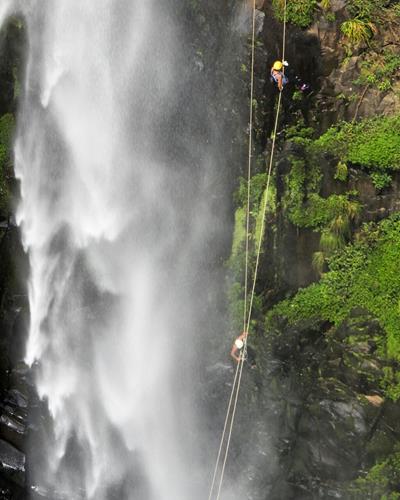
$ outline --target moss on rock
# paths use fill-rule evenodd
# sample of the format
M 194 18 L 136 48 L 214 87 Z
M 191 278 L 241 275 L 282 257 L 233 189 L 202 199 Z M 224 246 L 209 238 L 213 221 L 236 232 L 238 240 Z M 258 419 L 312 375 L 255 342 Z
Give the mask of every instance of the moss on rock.
M 274 307 L 267 317 L 267 330 L 278 317 L 284 317 L 291 324 L 310 319 L 327 321 L 338 326 L 347 320 L 355 309 L 365 310 L 377 319 L 384 333 L 378 344 L 380 355 L 386 359 L 400 361 L 400 337 L 398 325 L 400 324 L 400 276 L 398 272 L 398 263 L 400 259 L 400 213 L 378 224 L 366 225 L 356 242 L 348 246 L 329 260 L 330 271 L 323 275 L 321 281 L 301 290 L 291 299 L 285 300 Z M 400 380 L 396 375 L 396 370 L 386 367 L 381 383 L 389 397 L 396 400 L 400 395 Z

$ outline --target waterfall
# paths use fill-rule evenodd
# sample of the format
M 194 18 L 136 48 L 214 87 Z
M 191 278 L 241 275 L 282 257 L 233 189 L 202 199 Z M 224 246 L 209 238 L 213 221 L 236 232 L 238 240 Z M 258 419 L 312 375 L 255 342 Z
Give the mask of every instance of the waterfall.
M 15 8 L 25 19 L 29 45 L 15 147 L 15 169 L 22 191 L 17 217 L 30 264 L 29 290 L 30 322 L 26 359 L 35 371 L 38 395 L 47 403 L 50 418 L 32 466 L 33 481 L 49 498 L 78 499 L 194 500 L 206 496 L 209 468 L 203 468 L 200 435 L 194 381 L 198 364 L 199 337 L 217 333 L 203 331 L 210 281 L 205 266 L 226 236 L 224 216 L 217 212 L 227 188 L 222 186 L 227 165 L 221 142 L 224 124 L 211 109 L 212 97 L 222 89 L 199 87 L 205 62 L 179 21 L 183 2 L 146 0 L 27 0 L 20 2 L 3 2 L 0 8 L 0 23 Z

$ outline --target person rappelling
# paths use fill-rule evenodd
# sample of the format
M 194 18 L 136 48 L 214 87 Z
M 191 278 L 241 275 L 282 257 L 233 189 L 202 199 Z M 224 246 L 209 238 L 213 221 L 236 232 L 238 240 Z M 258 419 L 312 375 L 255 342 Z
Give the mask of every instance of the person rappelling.
M 237 337 L 232 346 L 231 353 L 231 357 L 237 361 L 239 363 L 241 360 L 243 356 L 243 350 L 248 333 L 249 332 L 244 332 L 238 337 Z
M 256 367 L 255 353 L 253 349 L 247 344 L 247 340 L 248 332 L 243 332 L 240 336 L 236 338 L 232 346 L 231 352 L 231 356 L 238 364 L 242 360 L 247 362 L 250 366 L 251 370 Z M 246 343 L 246 350 L 244 348 Z
M 282 91 L 284 87 L 288 82 L 289 81 L 287 77 L 284 72 L 284 67 L 288 65 L 287 61 L 275 61 L 271 69 L 271 82 L 275 84 L 278 87 L 279 91 Z

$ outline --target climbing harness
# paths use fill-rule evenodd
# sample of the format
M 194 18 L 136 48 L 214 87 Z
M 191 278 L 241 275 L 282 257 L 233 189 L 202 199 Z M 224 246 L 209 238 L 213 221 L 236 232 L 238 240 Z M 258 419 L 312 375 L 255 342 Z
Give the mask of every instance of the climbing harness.
M 249 137 L 248 160 L 247 193 L 246 228 L 244 298 L 243 331 L 249 332 L 252 311 L 260 259 L 265 224 L 265 220 L 268 203 L 272 170 L 282 97 L 282 90 L 279 94 L 272 138 L 271 150 L 267 172 L 267 179 L 262 214 L 260 235 L 257 243 L 256 260 L 252 285 L 250 296 L 248 292 L 249 270 L 250 202 L 251 170 L 253 139 L 252 133 L 253 127 L 253 106 L 254 84 L 255 40 L 256 0 L 253 0 L 252 33 L 251 58 L 250 102 L 249 121 Z M 243 349 L 240 355 L 240 360 L 237 364 L 226 414 L 221 438 L 208 499 L 220 500 L 220 498 L 235 417 L 242 377 L 244 363 L 247 356 L 247 335 L 243 341 Z M 283 13 L 284 11 L 283 28 L 282 61 L 285 61 L 286 33 L 286 20 L 287 0 L 284 0 Z M 284 75 L 284 66 L 281 67 Z M 249 296 L 249 304 L 247 305 Z

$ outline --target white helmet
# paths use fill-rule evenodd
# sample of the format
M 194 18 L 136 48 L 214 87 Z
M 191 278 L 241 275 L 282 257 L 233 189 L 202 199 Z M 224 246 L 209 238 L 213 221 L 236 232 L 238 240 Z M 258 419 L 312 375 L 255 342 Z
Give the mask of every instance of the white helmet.
M 235 345 L 238 349 L 242 349 L 244 345 L 244 342 L 240 339 L 236 339 L 234 343 Z

